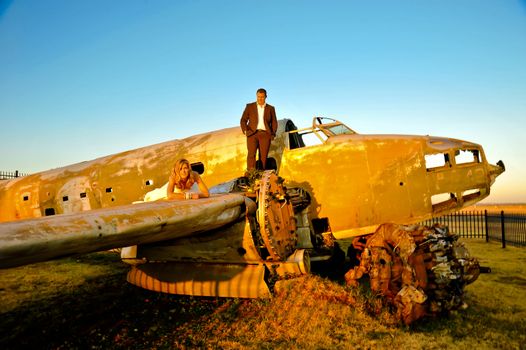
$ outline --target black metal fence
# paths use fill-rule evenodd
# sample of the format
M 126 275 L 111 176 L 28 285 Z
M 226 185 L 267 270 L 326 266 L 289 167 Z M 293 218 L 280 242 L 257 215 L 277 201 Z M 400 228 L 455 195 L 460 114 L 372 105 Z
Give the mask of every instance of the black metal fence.
M 13 172 L 0 171 L 0 180 L 12 179 L 15 178 L 20 177 L 28 175 L 24 173 L 20 173 L 18 170 Z
M 481 211 L 458 212 L 447 215 L 422 222 L 423 225 L 431 225 L 435 223 L 439 223 L 449 226 L 450 231 L 458 234 L 464 238 L 484 238 L 487 242 L 492 241 L 498 241 L 502 243 L 502 247 L 505 248 L 507 244 L 520 247 L 526 247 L 526 213 L 506 213 L 502 211 L 499 213 L 489 213 L 485 210 Z

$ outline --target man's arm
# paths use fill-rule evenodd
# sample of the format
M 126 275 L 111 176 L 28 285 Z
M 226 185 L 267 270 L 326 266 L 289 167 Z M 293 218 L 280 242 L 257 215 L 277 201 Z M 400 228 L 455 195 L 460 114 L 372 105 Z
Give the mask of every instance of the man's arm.
M 240 120 L 240 126 L 244 134 L 246 134 L 247 128 L 247 123 L 249 119 L 249 114 L 248 109 L 249 111 L 249 105 L 247 104 Z
M 276 108 L 272 107 L 271 112 L 271 121 L 272 135 L 275 136 L 277 131 L 278 124 L 276 114 L 275 109 Z

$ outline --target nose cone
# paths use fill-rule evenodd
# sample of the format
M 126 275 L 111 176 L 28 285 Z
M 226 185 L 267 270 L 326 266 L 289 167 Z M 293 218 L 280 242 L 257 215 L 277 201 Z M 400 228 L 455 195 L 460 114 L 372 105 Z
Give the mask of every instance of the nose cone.
M 489 174 L 491 182 L 491 186 L 492 185 L 497 177 L 505 171 L 505 166 L 502 160 L 498 160 L 497 165 L 488 164 L 489 168 Z

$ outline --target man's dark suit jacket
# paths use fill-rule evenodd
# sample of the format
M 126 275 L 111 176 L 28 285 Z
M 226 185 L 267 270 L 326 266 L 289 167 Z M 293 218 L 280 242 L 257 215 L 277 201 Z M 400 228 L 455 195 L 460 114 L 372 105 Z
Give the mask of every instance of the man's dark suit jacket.
M 241 128 L 246 135 L 246 136 L 250 136 L 254 134 L 257 130 L 258 121 L 258 117 L 257 102 L 253 102 L 246 105 L 246 107 L 241 118 L 240 123 Z M 275 110 L 273 106 L 266 104 L 264 111 L 264 122 L 266 130 L 273 138 L 276 134 L 278 125 Z

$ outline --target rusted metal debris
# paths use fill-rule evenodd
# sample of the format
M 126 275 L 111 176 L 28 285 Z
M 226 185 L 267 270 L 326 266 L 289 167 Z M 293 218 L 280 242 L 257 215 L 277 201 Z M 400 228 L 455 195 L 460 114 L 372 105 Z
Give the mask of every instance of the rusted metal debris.
M 463 244 L 458 241 L 458 235 L 451 233 L 446 226 L 436 224 L 432 227 L 420 226 L 407 226 L 391 224 L 384 224 L 379 227 L 375 233 L 363 241 L 363 237 L 353 240 L 354 250 L 361 263 L 346 273 L 345 280 L 350 285 L 358 285 L 360 280 L 368 274 L 371 290 L 386 297 L 397 309 L 397 315 L 405 324 L 409 324 L 427 315 L 436 315 L 467 306 L 463 299 L 465 286 L 475 281 L 480 274 L 478 261 L 470 256 Z

